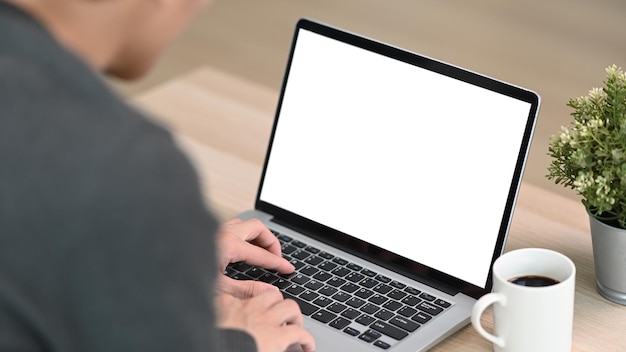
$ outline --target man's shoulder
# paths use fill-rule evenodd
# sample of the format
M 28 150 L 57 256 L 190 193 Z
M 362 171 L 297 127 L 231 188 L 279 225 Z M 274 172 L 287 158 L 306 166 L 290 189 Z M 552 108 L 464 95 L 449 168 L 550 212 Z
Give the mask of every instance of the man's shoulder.
M 64 68 L 72 73 L 51 70 L 48 63 L 27 58 L 23 60 L 12 60 L 12 66 L 6 66 L 0 80 L 0 96 L 3 102 L 0 106 L 0 161 L 4 170 L 0 172 L 0 190 L 6 191 L 5 200 L 9 194 L 15 195 L 14 201 L 21 202 L 38 194 L 64 202 L 65 209 L 80 210 L 80 204 L 102 204 L 106 201 L 138 194 L 145 196 L 152 192 L 167 192 L 166 186 L 179 185 L 188 196 L 198 191 L 196 176 L 191 165 L 176 145 L 169 131 L 158 125 L 128 104 L 94 73 L 77 66 L 78 72 L 71 71 L 72 64 Z

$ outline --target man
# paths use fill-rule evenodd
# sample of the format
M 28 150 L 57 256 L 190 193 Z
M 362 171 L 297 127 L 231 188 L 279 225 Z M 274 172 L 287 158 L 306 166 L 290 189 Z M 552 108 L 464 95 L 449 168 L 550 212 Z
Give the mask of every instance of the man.
M 259 221 L 229 221 L 218 230 L 216 220 L 207 210 L 201 198 L 196 174 L 165 130 L 150 122 L 116 96 L 97 75 L 103 72 L 126 80 L 141 77 L 151 66 L 161 51 L 204 5 L 202 0 L 0 0 L 0 351 L 281 351 L 298 344 L 306 351 L 314 350 L 314 339 L 302 328 L 302 317 L 295 301 L 285 300 L 273 286 L 252 282 L 238 282 L 218 273 L 230 262 L 243 261 L 288 273 L 294 268 L 280 256 L 280 247 L 274 236 Z

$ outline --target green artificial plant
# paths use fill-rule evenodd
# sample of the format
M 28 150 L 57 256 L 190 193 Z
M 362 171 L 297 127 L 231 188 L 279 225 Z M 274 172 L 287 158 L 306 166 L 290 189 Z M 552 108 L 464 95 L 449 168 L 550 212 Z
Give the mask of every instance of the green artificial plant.
M 569 127 L 562 126 L 560 133 L 553 135 L 550 139 L 549 154 L 552 158 L 547 177 L 556 183 L 577 191 L 582 198 L 582 202 L 592 216 L 605 223 L 626 229 L 626 73 L 613 64 L 606 69 L 606 78 L 603 88 L 594 88 L 589 91 L 588 95 L 570 99 L 567 105 L 574 110 L 571 114 L 573 119 Z

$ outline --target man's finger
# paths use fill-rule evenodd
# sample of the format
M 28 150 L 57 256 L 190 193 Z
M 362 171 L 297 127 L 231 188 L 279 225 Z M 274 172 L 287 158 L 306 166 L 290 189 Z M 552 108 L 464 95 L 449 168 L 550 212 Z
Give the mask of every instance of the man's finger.
M 282 273 L 291 273 L 295 270 L 294 266 L 281 256 L 271 253 L 262 248 L 249 243 L 244 243 L 243 248 L 244 261 L 249 264 L 261 267 L 269 270 L 273 270 Z
M 223 275 L 221 276 L 217 283 L 217 291 L 224 293 L 229 294 L 240 299 L 245 299 L 257 296 L 266 291 L 271 290 L 277 290 L 277 288 L 264 282 L 248 280 L 236 280 Z
M 273 316 L 272 320 L 280 325 L 289 324 L 302 325 L 304 320 L 300 309 L 297 303 L 294 300 L 288 299 L 279 302 L 272 307 L 271 313 Z
M 287 325 L 281 329 L 281 333 L 279 338 L 287 340 L 287 344 L 290 345 L 295 344 L 300 345 L 302 351 L 307 352 L 311 352 L 315 351 L 315 341 L 312 335 L 305 330 L 301 327 L 297 325 Z
M 249 264 L 286 274 L 291 273 L 295 270 L 295 267 L 285 259 L 251 243 L 237 240 L 238 241 L 226 241 L 222 242 L 223 245 L 222 252 L 230 255 L 224 258 L 223 261 L 224 265 L 243 261 Z
M 255 218 L 256 219 L 251 219 L 238 223 L 237 226 L 241 228 L 241 232 L 246 236 L 242 239 L 263 248 L 279 257 L 281 254 L 281 248 L 280 243 L 276 237 L 272 233 L 260 220 Z

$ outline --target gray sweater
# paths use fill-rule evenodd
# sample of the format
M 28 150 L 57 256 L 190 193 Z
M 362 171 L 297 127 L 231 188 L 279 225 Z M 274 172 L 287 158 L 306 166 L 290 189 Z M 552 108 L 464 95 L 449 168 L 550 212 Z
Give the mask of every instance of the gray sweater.
M 167 131 L 151 122 L 126 104 L 81 60 L 63 47 L 31 16 L 0 0 L 0 351 L 132 352 L 185 351 L 256 351 L 254 340 L 242 331 L 215 329 L 212 297 L 216 270 L 215 243 L 216 221 L 203 203 L 196 174 Z

